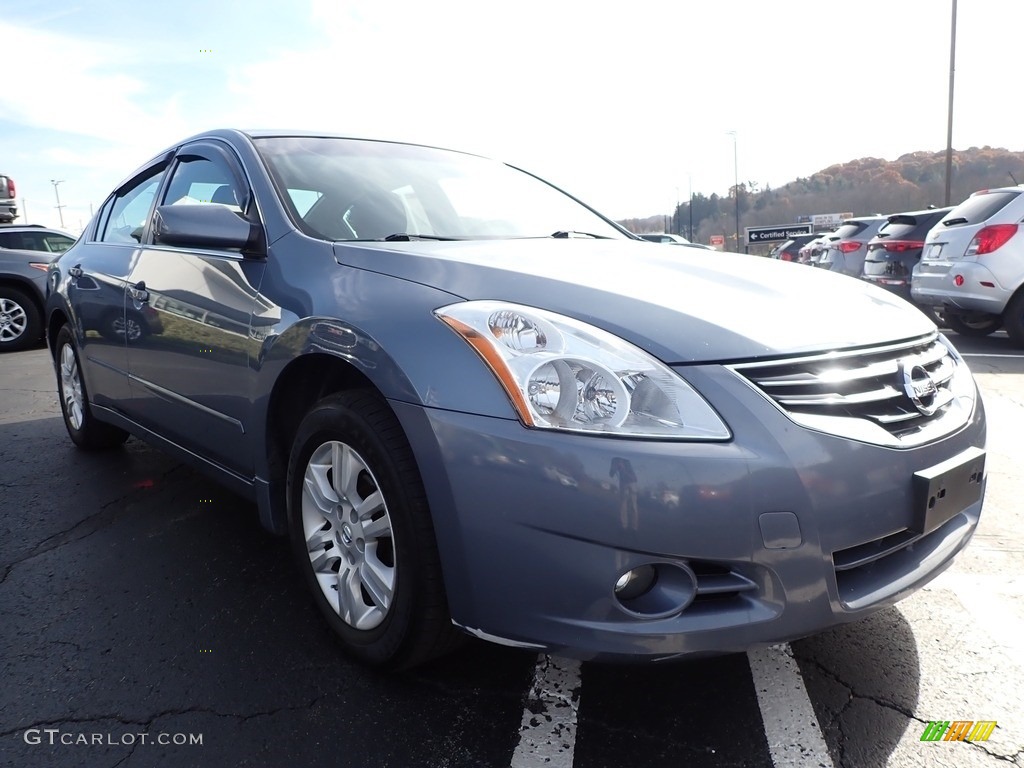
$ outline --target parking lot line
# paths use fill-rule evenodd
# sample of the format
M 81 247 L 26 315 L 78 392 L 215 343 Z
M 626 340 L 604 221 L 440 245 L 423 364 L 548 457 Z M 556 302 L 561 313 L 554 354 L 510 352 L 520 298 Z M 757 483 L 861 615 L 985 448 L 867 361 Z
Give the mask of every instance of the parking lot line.
M 1020 359 L 1024 358 L 1024 353 L 1018 354 L 987 353 L 986 353 L 960 353 L 962 357 L 976 357 L 997 358 Z
M 748 657 L 769 750 L 775 768 L 833 768 L 833 763 L 799 669 L 788 643 L 748 652 Z
M 581 682 L 580 662 L 574 660 L 540 655 L 536 664 L 533 681 L 524 709 L 520 730 L 520 740 L 513 754 L 510 768 L 571 768 L 573 763 Z

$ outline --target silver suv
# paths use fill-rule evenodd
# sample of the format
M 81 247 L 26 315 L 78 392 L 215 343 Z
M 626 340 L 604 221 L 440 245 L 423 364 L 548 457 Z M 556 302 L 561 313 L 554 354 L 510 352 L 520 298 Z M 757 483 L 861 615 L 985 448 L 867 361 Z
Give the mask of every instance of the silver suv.
M 927 235 L 923 255 L 913 272 L 912 296 L 918 303 L 941 308 L 950 328 L 963 335 L 984 336 L 1004 325 L 1015 345 L 1024 347 L 1024 228 L 1020 225 L 1024 219 L 1024 186 L 977 191 L 946 215 Z

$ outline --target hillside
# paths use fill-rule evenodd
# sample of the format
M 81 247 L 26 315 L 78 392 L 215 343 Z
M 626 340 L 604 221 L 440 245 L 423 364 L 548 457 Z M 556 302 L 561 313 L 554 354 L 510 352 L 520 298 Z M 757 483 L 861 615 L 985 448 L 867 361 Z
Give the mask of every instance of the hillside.
M 945 203 L 945 150 L 938 152 L 920 151 L 904 155 L 893 161 L 876 158 L 862 158 L 828 167 L 806 178 L 799 178 L 777 189 L 751 182 L 739 184 L 740 231 L 749 226 L 772 225 L 795 222 L 800 216 L 849 211 L 857 215 L 906 211 Z M 977 190 L 1024 182 L 1024 153 L 989 147 L 973 148 L 953 152 L 951 204 L 955 205 Z M 693 241 L 707 243 L 712 234 L 724 234 L 731 250 L 735 236 L 735 189 L 730 189 L 727 196 L 695 194 L 693 200 Z M 668 218 L 668 230 L 687 235 L 690 223 L 690 204 L 687 200 L 677 210 L 678 224 L 664 215 L 619 221 L 627 228 L 637 233 L 665 231 Z

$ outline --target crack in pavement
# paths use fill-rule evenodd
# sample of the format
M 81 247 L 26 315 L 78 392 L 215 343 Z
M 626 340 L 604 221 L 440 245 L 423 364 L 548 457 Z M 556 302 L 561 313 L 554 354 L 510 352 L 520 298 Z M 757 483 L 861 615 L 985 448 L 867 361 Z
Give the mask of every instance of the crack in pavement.
M 120 715 L 95 715 L 87 717 L 76 717 L 39 721 L 0 732 L 0 739 L 34 729 L 68 725 L 86 725 L 92 723 L 111 722 L 126 726 L 143 727 L 148 734 L 154 723 L 162 718 L 195 714 L 234 719 L 244 723 L 259 717 L 271 717 L 283 712 L 311 710 L 326 694 L 321 694 L 304 704 L 248 713 L 224 712 L 213 709 L 198 707 L 165 710 L 148 716 L 144 719 L 127 718 Z
M 906 709 L 895 702 L 857 691 L 855 687 L 841 679 L 838 674 L 827 668 L 821 662 L 809 657 L 797 657 L 809 663 L 819 670 L 822 674 L 835 682 L 850 692 L 851 699 L 857 699 L 868 700 L 882 707 L 896 712 L 910 719 L 914 719 L 924 724 L 928 722 L 918 717 L 911 711 Z
M 0 584 L 4 583 L 14 568 L 23 563 L 71 543 L 81 541 L 98 532 L 116 520 L 122 509 L 113 507 L 132 497 L 145 493 L 144 489 L 132 488 L 120 496 L 106 502 L 94 513 L 80 520 L 66 530 L 52 534 L 36 544 L 27 554 L 6 565 L 0 579 Z M 183 465 L 176 465 L 161 475 L 158 480 L 164 481 L 175 472 L 181 469 Z M 74 534 L 82 528 L 87 529 L 80 535 Z

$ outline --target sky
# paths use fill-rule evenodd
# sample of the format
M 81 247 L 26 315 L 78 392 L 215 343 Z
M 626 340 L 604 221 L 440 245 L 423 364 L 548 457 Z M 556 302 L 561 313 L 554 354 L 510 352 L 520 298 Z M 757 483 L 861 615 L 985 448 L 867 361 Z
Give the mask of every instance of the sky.
M 410 141 L 473 152 L 509 162 L 547 179 L 614 219 L 668 214 L 692 193 L 726 195 L 736 179 L 774 188 L 835 164 L 867 156 L 893 160 L 908 152 L 946 149 L 952 0 L 700 0 L 631 0 L 520 0 L 509 4 L 468 0 L 177 0 L 173 3 L 138 0 L 21 0 L 4 4 L 0 40 L 7 75 L 0 91 L 0 172 L 15 179 L 22 223 L 37 223 L 78 232 L 117 184 L 159 151 L 197 132 L 220 127 L 321 130 L 355 136 Z M 1021 0 L 960 0 L 957 15 L 953 147 L 989 146 L 1024 151 L 1024 104 L 1017 87 L 1024 4 Z

